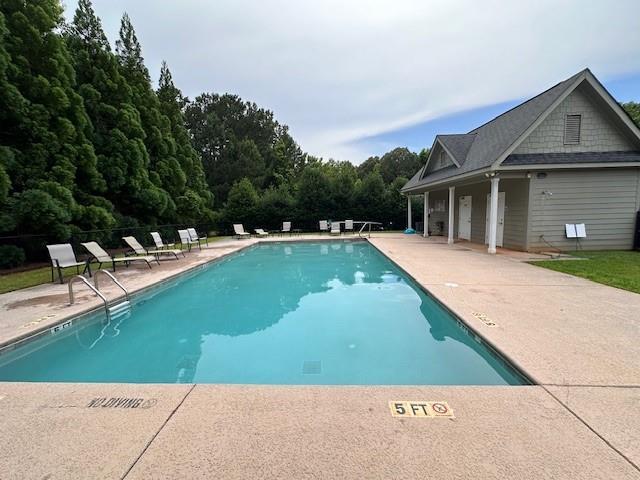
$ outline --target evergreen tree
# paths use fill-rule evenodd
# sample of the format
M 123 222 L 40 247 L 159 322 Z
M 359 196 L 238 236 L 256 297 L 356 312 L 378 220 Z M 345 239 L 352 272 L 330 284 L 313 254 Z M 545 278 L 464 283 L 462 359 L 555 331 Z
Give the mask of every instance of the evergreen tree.
M 634 102 L 628 102 L 626 103 L 622 103 L 621 105 L 637 126 L 640 127 L 640 103 Z
M 186 101 L 181 92 L 175 85 L 170 70 L 164 61 L 162 65 L 157 93 L 160 103 L 160 112 L 168 118 L 172 135 L 175 142 L 175 155 L 186 177 L 186 190 L 176 198 L 179 221 L 195 223 L 202 221 L 209 221 L 212 215 L 213 195 L 208 189 L 202 165 L 202 160 L 192 145 L 190 137 L 185 125 L 183 111 Z
M 12 196 L 6 202 L 14 221 L 12 227 L 18 232 L 54 232 L 59 239 L 68 238 L 71 232 L 70 223 L 81 218 L 83 214 L 73 197 L 83 192 L 98 193 L 104 190 L 105 183 L 97 168 L 97 161 L 93 146 L 87 137 L 91 135 L 91 124 L 84 108 L 82 97 L 75 92 L 75 73 L 66 47 L 58 32 L 62 19 L 62 8 L 57 0 L 35 0 L 27 2 L 16 0 L 7 0 L 2 3 L 3 24 L 1 33 L 4 47 L 0 55 L 2 85 L 0 123 L 0 141 L 3 169 L 10 179 Z
M 160 102 L 151 85 L 149 73 L 145 65 L 140 44 L 138 40 L 129 16 L 125 13 L 122 18 L 119 37 L 116 43 L 116 53 L 122 74 L 131 88 L 133 104 L 139 113 L 141 124 L 145 134 L 144 143 L 149 156 L 148 166 L 150 179 L 157 188 L 157 192 L 162 197 L 160 203 L 164 206 L 161 217 L 168 220 L 176 218 L 176 206 L 171 197 L 176 198 L 184 194 L 186 186 L 186 175 L 176 157 L 176 142 L 172 135 L 170 121 L 160 110 Z

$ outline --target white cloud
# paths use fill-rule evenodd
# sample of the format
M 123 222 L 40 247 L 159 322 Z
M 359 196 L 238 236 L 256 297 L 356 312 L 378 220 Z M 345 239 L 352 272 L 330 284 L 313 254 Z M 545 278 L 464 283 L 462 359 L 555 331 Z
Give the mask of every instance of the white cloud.
M 206 2 L 199 0 L 94 0 L 94 7 L 103 20 L 112 43 L 116 38 L 120 14 L 126 10 L 132 18 L 152 75 L 157 75 L 161 59 L 167 60 L 179 86 L 191 97 L 203 91 L 231 92 L 273 110 L 280 121 L 289 125 L 292 133 L 306 151 L 320 156 L 363 161 L 370 153 L 352 141 L 462 110 L 535 94 L 587 66 L 598 76 L 608 77 L 640 71 L 640 30 L 637 26 L 640 4 L 635 0 L 620 1 L 540 0 L 527 1 L 367 0 L 279 1 L 221 0 Z M 68 1 L 69 17 L 77 2 Z

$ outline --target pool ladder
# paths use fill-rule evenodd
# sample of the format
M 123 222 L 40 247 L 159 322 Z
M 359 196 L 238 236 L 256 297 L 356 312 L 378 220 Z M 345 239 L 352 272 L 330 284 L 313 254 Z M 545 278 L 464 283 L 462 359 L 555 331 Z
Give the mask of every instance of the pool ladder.
M 103 269 L 97 271 L 94 276 L 94 282 L 95 286 L 90 283 L 83 275 L 77 275 L 70 279 L 68 286 L 69 292 L 69 304 L 74 305 L 74 300 L 73 283 L 80 282 L 84 284 L 98 296 L 100 297 L 104 304 L 107 320 L 110 321 L 111 319 L 126 315 L 130 310 L 130 302 L 128 290 L 108 271 Z M 99 291 L 99 278 L 101 275 L 105 275 L 113 281 L 125 294 L 125 301 L 109 306 L 109 302 L 105 296 Z

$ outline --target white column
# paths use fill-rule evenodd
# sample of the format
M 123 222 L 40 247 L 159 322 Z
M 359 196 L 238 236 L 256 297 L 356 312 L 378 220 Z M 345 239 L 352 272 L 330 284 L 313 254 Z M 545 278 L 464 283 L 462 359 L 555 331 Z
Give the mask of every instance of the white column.
M 428 230 L 429 207 L 429 192 L 425 192 L 424 195 L 424 204 L 423 225 L 423 237 L 429 237 Z
M 448 221 L 448 244 L 454 244 L 454 217 L 455 191 L 455 187 L 451 186 L 453 187 L 449 187 L 449 209 L 448 214 L 449 212 Z
M 407 228 L 411 228 L 412 222 L 412 212 L 411 197 L 409 194 L 407 197 L 407 209 L 408 207 L 407 214 Z
M 497 225 L 498 203 L 499 181 L 499 177 L 492 177 L 491 180 L 490 207 L 489 230 L 489 240 L 488 253 L 495 254 L 496 252 Z

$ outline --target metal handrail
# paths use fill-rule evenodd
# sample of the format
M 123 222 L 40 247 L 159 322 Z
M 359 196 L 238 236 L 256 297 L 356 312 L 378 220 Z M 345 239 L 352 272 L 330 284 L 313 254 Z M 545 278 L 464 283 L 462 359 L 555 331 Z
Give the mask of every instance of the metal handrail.
M 94 279 L 95 289 L 99 289 L 98 279 L 100 275 L 98 274 L 104 274 L 108 276 L 124 293 L 127 301 L 129 300 L 129 295 L 127 290 L 108 270 L 102 269 L 97 271 L 94 275 Z
M 366 226 L 368 225 L 369 229 L 368 230 L 368 236 L 370 239 L 371 233 L 371 225 L 380 225 L 383 223 L 379 222 L 365 221 L 360 229 L 358 233 L 359 237 L 363 236 L 361 235 Z
M 105 296 L 95 287 L 82 275 L 76 275 L 70 279 L 68 284 L 69 296 L 69 304 L 72 305 L 74 304 L 74 300 L 73 285 L 75 282 L 80 281 L 90 288 L 93 292 L 103 300 L 107 318 L 109 318 L 108 302 Z

